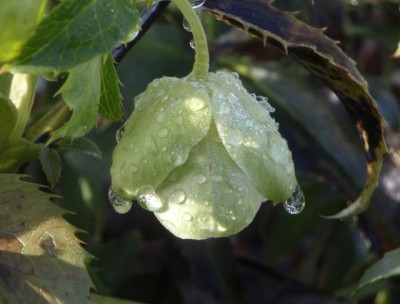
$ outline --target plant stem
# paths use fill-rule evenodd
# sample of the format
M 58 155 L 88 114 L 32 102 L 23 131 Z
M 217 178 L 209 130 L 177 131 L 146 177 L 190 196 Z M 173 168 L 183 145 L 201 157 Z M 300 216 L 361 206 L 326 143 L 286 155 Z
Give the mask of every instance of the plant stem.
M 18 111 L 18 117 L 13 129 L 10 133 L 9 138 L 8 144 L 12 146 L 18 143 L 21 139 L 27 122 L 30 115 L 31 110 L 35 95 L 37 82 L 38 78 L 36 75 L 20 74 L 15 74 L 13 78 L 10 93 L 10 98 L 16 107 Z
M 70 115 L 70 111 L 66 104 L 62 101 L 60 101 L 53 107 L 33 125 L 26 134 L 27 139 L 33 142 L 37 141 L 43 134 L 49 133 L 53 131 L 62 125 Z
M 206 77 L 208 73 L 209 63 L 209 55 L 207 41 L 205 33 L 202 25 L 197 15 L 194 10 L 191 6 L 188 0 L 173 0 L 176 5 L 184 16 L 188 23 L 191 29 L 193 36 L 195 47 L 195 60 L 193 68 L 193 74 L 194 78 L 202 78 Z

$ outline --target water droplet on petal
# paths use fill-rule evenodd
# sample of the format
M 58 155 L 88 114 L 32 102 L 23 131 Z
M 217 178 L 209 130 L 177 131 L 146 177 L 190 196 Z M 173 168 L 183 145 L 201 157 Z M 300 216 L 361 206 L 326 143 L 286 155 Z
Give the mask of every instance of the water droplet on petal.
M 220 182 L 222 179 L 223 178 L 219 175 L 213 175 L 212 178 L 213 181 L 216 182 Z
M 206 1 L 207 0 L 191 0 L 191 4 L 193 9 L 198 9 L 202 7 Z
M 196 177 L 196 180 L 198 184 L 202 184 L 206 182 L 207 178 L 203 175 L 200 175 Z
M 174 191 L 173 191 L 169 199 L 169 203 L 182 204 L 186 199 L 186 194 L 183 190 L 179 189 Z
M 125 127 L 123 126 L 117 130 L 116 133 L 116 140 L 118 144 L 121 139 L 125 131 Z
M 195 43 L 193 39 L 189 42 L 190 47 L 193 49 L 195 49 Z
M 191 29 L 189 24 L 187 20 L 185 19 L 183 19 L 183 24 L 182 24 L 184 29 L 189 32 L 191 32 Z
M 154 191 L 151 187 L 143 187 L 139 192 L 138 199 L 147 206 L 148 210 L 154 212 L 160 211 L 163 207 L 164 205 L 160 198 Z
M 163 138 L 167 136 L 168 134 L 168 129 L 164 128 L 159 131 L 159 136 Z
M 186 212 L 183 214 L 183 219 L 188 222 L 193 220 L 193 218 L 191 214 Z
M 305 207 L 305 199 L 302 191 L 299 186 L 297 186 L 294 191 L 291 197 L 284 203 L 284 207 L 287 212 L 294 215 L 301 213 Z
M 126 213 L 130 210 L 132 206 L 132 202 L 130 200 L 126 200 L 122 198 L 110 187 L 108 193 L 109 200 L 113 208 L 117 213 L 122 214 Z
M 129 168 L 130 172 L 135 173 L 139 171 L 139 168 L 138 167 L 134 165 L 130 165 Z

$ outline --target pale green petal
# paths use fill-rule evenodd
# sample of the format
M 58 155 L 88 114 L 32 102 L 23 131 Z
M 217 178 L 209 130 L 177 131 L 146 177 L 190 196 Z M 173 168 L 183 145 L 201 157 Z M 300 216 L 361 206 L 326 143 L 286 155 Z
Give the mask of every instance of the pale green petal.
M 210 101 L 206 90 L 198 85 L 191 83 L 184 79 L 164 77 L 153 81 L 144 93 L 140 94 L 136 99 L 136 108 L 126 124 L 124 133 L 113 154 L 113 164 L 111 169 L 112 181 L 112 188 L 120 195 L 129 199 L 135 198 L 138 194 L 139 189 L 147 186 L 155 189 L 168 175 L 172 169 L 185 163 L 189 155 L 190 150 L 207 134 L 210 125 L 211 117 Z
M 154 213 L 162 224 L 175 235 L 181 238 L 202 239 L 213 237 L 221 237 L 235 234 L 244 228 L 252 221 L 264 198 L 256 189 L 246 175 L 231 158 L 223 146 L 213 123 L 212 123 L 209 133 L 198 145 L 194 147 L 185 165 L 175 169 L 156 191 L 163 202 L 164 208 Z
M 209 73 L 208 83 L 211 93 L 213 116 L 220 136 L 230 156 L 247 175 L 261 194 L 275 202 L 281 202 L 286 200 L 293 192 L 297 184 L 291 155 L 286 142 L 281 136 L 278 131 L 277 125 L 270 115 L 268 109 L 257 101 L 255 96 L 250 95 L 245 89 L 239 79 L 233 74 L 225 72 Z

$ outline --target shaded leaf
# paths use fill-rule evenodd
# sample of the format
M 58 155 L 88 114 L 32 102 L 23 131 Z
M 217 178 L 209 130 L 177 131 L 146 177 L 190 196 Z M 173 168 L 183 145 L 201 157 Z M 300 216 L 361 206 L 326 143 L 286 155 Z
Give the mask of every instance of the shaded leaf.
M 314 74 L 336 93 L 348 111 L 359 133 L 362 140 L 367 161 L 367 168 L 368 176 L 363 190 L 353 204 L 335 215 L 331 218 L 341 218 L 362 212 L 368 207 L 369 200 L 376 186 L 379 176 L 386 147 L 383 135 L 382 119 L 375 102 L 368 91 L 367 83 L 357 70 L 353 61 L 338 47 L 337 43 L 324 35 L 322 30 L 314 28 L 296 19 L 294 14 L 282 11 L 272 6 L 270 2 L 259 0 L 242 1 L 236 0 L 225 1 L 215 0 L 207 0 L 204 6 L 208 11 L 217 18 L 235 26 L 259 38 L 265 43 L 271 44 L 295 59 Z
M 99 109 L 99 113 L 107 119 L 111 121 L 117 121 L 121 119 L 122 110 L 121 109 L 121 97 L 118 83 L 118 79 L 112 57 L 109 54 L 106 58 L 101 70 L 101 93 Z
M 60 140 L 62 141 L 58 142 L 58 147 L 63 150 L 71 151 L 75 152 L 82 153 L 92 156 L 96 158 L 102 159 L 102 153 L 100 149 L 94 142 L 89 139 L 85 137 L 80 137 L 82 138 L 76 138 L 72 140 L 68 139 Z
M 400 248 L 387 252 L 382 259 L 379 260 L 367 269 L 364 274 L 361 278 L 358 284 L 358 289 L 360 289 L 366 285 L 372 283 L 382 280 L 387 279 L 394 276 L 400 276 Z
M 41 145 L 39 151 L 39 159 L 43 170 L 49 183 L 50 183 L 51 188 L 54 188 L 59 179 L 61 171 L 61 161 L 59 153 L 54 149 Z
M 48 142 L 51 142 L 57 139 L 65 137 L 72 138 L 84 136 L 86 134 L 92 129 L 96 122 L 101 92 L 101 86 L 100 73 L 102 60 L 100 56 L 71 70 L 67 80 L 61 88 L 59 92 L 67 104 L 73 111 L 72 117 L 70 119 L 65 125 L 53 132 Z
M 84 251 L 75 235 L 76 229 L 66 222 L 62 216 L 66 212 L 49 201 L 56 196 L 38 190 L 40 186 L 20 180 L 21 176 L 0 174 L 0 264 L 1 268 L 0 293 L 5 303 L 89 303 L 89 290 L 92 285 L 84 264 L 89 255 Z
M 33 32 L 35 26 L 40 20 L 43 15 L 46 3 L 46 0 L 22 0 L 16 1 L 0 0 L 0 28 L 2 29 L 0 32 L 0 62 L 11 59 L 16 56 L 24 42 L 30 37 Z
M 101 54 L 107 54 L 118 42 L 122 41 L 136 28 L 139 21 L 139 14 L 133 4 L 134 0 L 99 0 L 77 1 L 62 1 L 37 27 L 34 34 L 23 47 L 22 51 L 16 58 L 11 61 L 11 65 L 19 71 L 41 73 L 50 72 L 54 70 L 65 71 L 70 69 Z
M 95 294 L 91 294 L 90 296 L 91 304 L 139 304 L 142 302 L 131 301 L 123 300 L 110 297 L 102 295 Z

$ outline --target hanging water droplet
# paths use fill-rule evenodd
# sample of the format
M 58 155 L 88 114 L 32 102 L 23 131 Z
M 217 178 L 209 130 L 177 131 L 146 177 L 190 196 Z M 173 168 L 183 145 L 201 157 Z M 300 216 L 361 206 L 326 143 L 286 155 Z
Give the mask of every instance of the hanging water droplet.
M 184 18 L 183 21 L 182 25 L 185 30 L 189 32 L 191 32 L 191 29 L 189 24 L 187 20 Z
M 193 9 L 198 9 L 202 7 L 206 1 L 207 0 L 191 0 L 191 4 Z
M 298 186 L 297 186 L 294 191 L 291 197 L 284 203 L 284 207 L 287 212 L 294 215 L 298 214 L 302 212 L 305 206 L 305 200 L 304 195 L 300 187 Z
M 120 214 L 124 214 L 128 212 L 131 209 L 132 205 L 132 201 L 123 199 L 110 187 L 108 193 L 108 197 L 111 204 L 113 208 L 116 212 Z
M 121 139 L 125 131 L 125 127 L 123 126 L 119 128 L 116 132 L 116 140 L 118 144 Z
M 189 46 L 193 49 L 195 49 L 195 43 L 193 39 L 192 39 L 189 44 L 191 45 Z
M 138 198 L 141 202 L 145 204 L 149 211 L 155 212 L 160 211 L 163 207 L 164 205 L 160 198 L 154 191 L 151 187 L 143 187 L 139 192 Z
M 186 200 L 186 194 L 183 190 L 179 189 L 177 190 L 175 190 L 172 192 L 170 197 L 169 200 L 170 203 L 181 204 Z

